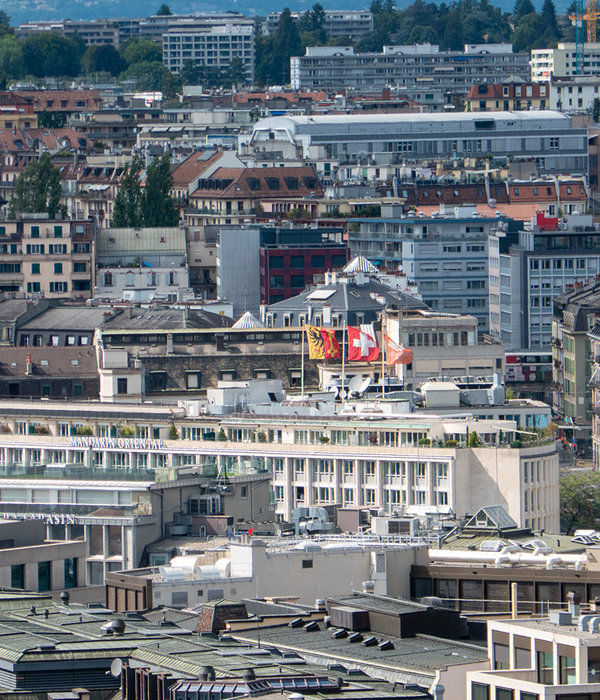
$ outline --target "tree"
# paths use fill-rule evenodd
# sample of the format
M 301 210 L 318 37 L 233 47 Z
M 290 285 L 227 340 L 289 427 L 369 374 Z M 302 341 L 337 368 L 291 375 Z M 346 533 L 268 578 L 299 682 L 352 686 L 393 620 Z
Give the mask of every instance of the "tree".
M 23 76 L 25 67 L 23 51 L 23 42 L 15 37 L 13 34 L 5 34 L 0 37 L 0 65 L 8 77 L 14 79 L 19 78 Z
M 167 98 L 172 97 L 177 91 L 181 84 L 181 80 L 170 72 L 162 62 L 156 61 L 145 61 L 131 64 L 128 69 L 119 75 L 119 80 L 136 80 L 136 86 L 139 91 L 162 91 Z
M 557 41 L 561 34 L 557 20 L 555 6 L 552 0 L 544 0 L 544 2 L 540 15 L 544 31 L 550 30 Z
M 224 83 L 225 87 L 235 87 L 247 83 L 247 70 L 245 65 L 241 58 L 237 57 L 233 57 L 231 60 L 229 65 L 225 71 L 224 78 Z
M 55 32 L 50 31 L 36 33 L 26 38 L 23 44 L 23 55 L 26 72 L 36 77 L 63 76 L 73 77 L 80 74 L 80 61 L 84 48 L 81 44 L 81 40 L 74 37 L 65 37 Z
M 0 9 L 0 35 L 12 34 L 15 32 L 10 25 L 10 18 L 6 12 Z
M 38 120 L 38 126 L 41 128 L 60 128 L 64 126 L 66 120 L 66 116 L 64 112 L 45 111 L 37 112 Z
M 513 12 L 513 17 L 515 22 L 518 23 L 523 17 L 527 15 L 536 13 L 535 8 L 531 0 L 517 0 L 514 7 Z
M 115 47 L 107 44 L 108 45 L 92 45 L 87 48 L 81 60 L 81 66 L 84 73 L 89 74 L 103 72 L 109 73 L 110 75 L 115 76 L 122 72 L 127 67 L 124 59 Z
M 594 98 L 592 109 L 593 122 L 597 124 L 600 120 L 600 98 Z
M 142 226 L 142 205 L 141 172 L 143 168 L 143 161 L 139 156 L 135 156 L 127 168 L 121 181 L 120 186 L 115 202 L 111 226 L 115 228 L 132 227 L 138 227 Z
M 160 158 L 156 158 L 152 164 L 147 168 L 145 187 L 141 199 L 141 213 L 143 226 L 177 226 L 179 216 L 170 193 L 173 183 L 170 167 L 170 160 L 167 154 L 163 154 Z
M 50 218 L 55 218 L 59 210 L 61 193 L 60 172 L 52 163 L 48 153 L 44 153 L 37 161 L 32 161 L 27 164 L 15 183 L 14 195 L 9 204 L 9 218 L 14 219 L 17 213 L 38 213 L 47 212 Z
M 125 44 L 121 50 L 121 54 L 129 66 L 137 63 L 146 62 L 153 62 L 155 61 L 162 62 L 162 51 L 159 44 L 149 39 L 131 40 Z
M 567 534 L 580 527 L 591 528 L 595 529 L 597 520 L 600 515 L 600 472 L 588 472 L 584 473 L 568 473 L 560 478 L 560 506 L 561 530 Z
M 162 4 L 158 10 L 156 14 L 158 16 L 169 16 L 173 14 L 169 6 L 165 4 Z
M 278 27 L 273 40 L 271 68 L 271 77 L 273 82 L 283 85 L 289 82 L 290 78 L 290 56 L 298 56 L 302 54 L 301 41 L 296 22 L 292 18 L 289 8 L 284 8 L 280 16 Z

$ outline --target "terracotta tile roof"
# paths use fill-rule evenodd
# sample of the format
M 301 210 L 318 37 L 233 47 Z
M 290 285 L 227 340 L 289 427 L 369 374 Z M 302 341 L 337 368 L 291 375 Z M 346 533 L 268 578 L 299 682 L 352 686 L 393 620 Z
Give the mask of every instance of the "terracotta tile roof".
M 220 151 L 216 151 L 207 158 L 207 151 L 196 151 L 174 169 L 172 174 L 174 186 L 187 186 L 204 171 L 208 167 L 219 160 L 222 155 Z
M 102 102 L 98 90 L 19 90 L 14 93 L 23 98 L 32 104 L 36 111 L 72 111 L 77 112 L 82 110 L 93 111 L 100 109 Z M 79 104 L 85 101 L 85 105 Z
M 308 165 L 300 167 L 283 167 L 232 169 L 218 168 L 209 179 L 200 181 L 199 187 L 190 197 L 204 199 L 208 197 L 215 198 L 257 198 L 267 196 L 271 198 L 307 197 L 311 192 L 320 197 L 324 194 L 314 169 Z

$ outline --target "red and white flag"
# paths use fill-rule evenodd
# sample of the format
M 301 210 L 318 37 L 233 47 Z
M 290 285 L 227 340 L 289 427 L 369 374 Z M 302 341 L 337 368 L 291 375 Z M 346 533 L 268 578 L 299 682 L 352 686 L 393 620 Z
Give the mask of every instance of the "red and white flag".
M 401 364 L 407 365 L 412 363 L 413 359 L 413 351 L 409 348 L 402 347 L 393 341 L 390 337 L 386 335 L 384 336 L 386 351 L 386 364 L 390 365 Z
M 348 361 L 358 361 L 369 362 L 377 360 L 379 356 L 379 347 L 375 337 L 374 330 L 369 333 L 355 327 L 347 326 L 348 336 Z

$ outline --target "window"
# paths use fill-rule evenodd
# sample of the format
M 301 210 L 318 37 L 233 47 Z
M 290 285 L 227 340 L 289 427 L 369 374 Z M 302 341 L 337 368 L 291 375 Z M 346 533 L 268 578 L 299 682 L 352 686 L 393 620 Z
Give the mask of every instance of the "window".
M 577 683 L 576 675 L 575 656 L 575 650 L 573 650 L 573 656 L 559 656 L 559 665 L 560 677 L 559 681 L 560 685 L 573 684 Z
M 291 268 L 302 269 L 304 268 L 304 256 L 302 255 L 292 255 L 291 258 Z
M 495 698 L 497 700 L 514 700 L 514 691 L 511 689 L 502 688 L 496 687 Z
M 87 264 L 84 262 L 75 262 L 73 265 L 73 271 L 76 272 L 86 272 Z
M 68 290 L 68 282 L 49 282 L 49 289 L 50 293 L 66 293 Z M 62 269 L 62 264 L 61 267 Z
M 495 643 L 493 644 L 494 658 L 494 670 L 510 669 L 510 659 L 509 646 L 505 644 Z
M 117 378 L 117 394 L 127 394 L 128 390 L 128 382 L 127 378 Z
M 541 684 L 552 685 L 553 683 L 553 657 L 552 652 L 537 651 L 537 682 Z
M 490 700 L 490 690 L 489 686 L 477 683 L 471 683 L 471 696 L 472 700 Z
M 201 386 L 201 372 L 197 371 L 187 371 L 186 374 L 186 389 L 199 389 Z
M 43 561 L 38 563 L 38 591 L 42 592 L 51 590 L 51 561 Z
M 61 263 L 54 263 L 54 274 L 62 274 L 63 272 L 63 264 Z
M 165 371 L 150 371 L 149 374 L 149 387 L 150 391 L 162 390 L 166 389 L 167 379 L 167 375 Z
M 77 588 L 77 558 L 68 558 L 64 560 L 64 588 Z
M 302 560 L 302 568 L 304 569 L 308 569 L 313 568 L 313 560 L 309 559 L 306 559 Z
M 104 275 L 104 286 L 111 287 L 113 286 L 113 276 L 111 272 L 105 272 Z
M 57 238 L 62 238 L 63 235 L 62 226 L 58 225 L 55 225 L 54 228 L 54 237 Z
M 271 269 L 283 269 L 284 265 L 283 257 L 281 256 L 271 256 L 269 259 L 269 265 Z
M 30 233 L 30 237 L 33 238 L 39 238 L 40 236 L 40 231 L 39 226 L 31 226 Z
M 325 266 L 325 257 L 321 255 L 315 255 L 311 256 L 311 266 L 314 268 L 324 268 Z
M 305 279 L 304 275 L 292 275 L 291 278 L 291 287 L 294 288 L 304 288 L 305 284 Z
M 24 589 L 25 587 L 25 568 L 24 564 L 17 564 L 11 566 L 11 588 Z
M 40 274 L 40 264 L 38 263 L 33 263 L 31 266 L 31 274 Z

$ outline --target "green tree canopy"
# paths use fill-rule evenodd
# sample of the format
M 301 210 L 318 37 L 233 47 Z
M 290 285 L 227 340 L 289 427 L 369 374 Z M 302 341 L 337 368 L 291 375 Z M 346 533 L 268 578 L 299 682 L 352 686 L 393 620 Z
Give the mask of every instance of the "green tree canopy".
M 144 165 L 142 160 L 139 156 L 135 156 L 126 169 L 122 179 L 120 185 L 115 201 L 111 226 L 115 228 L 134 227 L 138 227 L 142 226 L 142 200 L 141 177 L 142 170 Z
M 179 216 L 170 193 L 173 183 L 168 154 L 155 159 L 146 169 L 144 186 L 142 186 L 142 176 L 144 168 L 143 160 L 139 156 L 135 156 L 127 168 L 120 184 L 119 191 L 116 198 L 111 225 L 115 228 L 126 227 L 141 227 L 174 226 L 178 224 Z
M 84 73 L 88 74 L 105 72 L 115 76 L 124 71 L 127 66 L 125 61 L 121 55 L 115 47 L 107 44 L 108 45 L 92 45 L 87 48 L 81 60 L 81 66 Z
M 73 77 L 79 75 L 81 69 L 80 60 L 84 49 L 80 39 L 73 37 L 65 37 L 54 31 L 33 34 L 26 38 L 23 44 L 23 54 L 26 73 L 30 74 L 36 77 L 63 76 Z
M 149 39 L 140 39 L 127 42 L 121 49 L 121 54 L 129 66 L 137 63 L 148 62 L 162 61 L 162 51 L 159 44 Z
M 118 77 L 122 80 L 136 79 L 136 83 L 137 89 L 141 91 L 162 91 L 167 98 L 174 96 L 181 85 L 181 80 L 170 72 L 162 62 L 156 61 L 144 61 L 133 64 Z
M 170 193 L 173 183 L 170 166 L 170 160 L 167 154 L 163 154 L 160 158 L 156 158 L 147 168 L 145 185 L 141 200 L 141 210 L 143 226 L 177 226 L 179 216 Z
M 167 4 L 162 4 L 159 8 L 156 14 L 158 16 L 169 16 L 173 14 L 170 8 Z
M 560 478 L 560 505 L 561 531 L 570 535 L 576 528 L 596 528 L 597 521 L 600 516 L 600 472 L 588 472 L 584 473 L 567 473 Z
M 11 34 L 5 34 L 0 37 L 0 66 L 9 78 L 15 79 L 20 78 L 24 75 L 25 67 L 23 49 L 23 42 Z
M 513 11 L 513 17 L 516 22 L 518 22 L 525 16 L 531 14 L 536 13 L 535 8 L 531 0 L 516 0 L 516 2 Z
M 290 81 L 290 56 L 300 56 L 302 53 L 302 47 L 297 24 L 293 19 L 289 8 L 284 8 L 280 16 L 278 27 L 273 39 L 271 59 L 271 67 L 270 76 L 273 83 L 284 85 Z
M 59 211 L 61 193 L 60 172 L 52 163 L 48 153 L 44 153 L 37 161 L 32 161 L 27 164 L 15 183 L 14 195 L 9 204 L 9 218 L 14 219 L 17 213 L 38 213 L 47 212 L 50 218 L 55 218 Z

